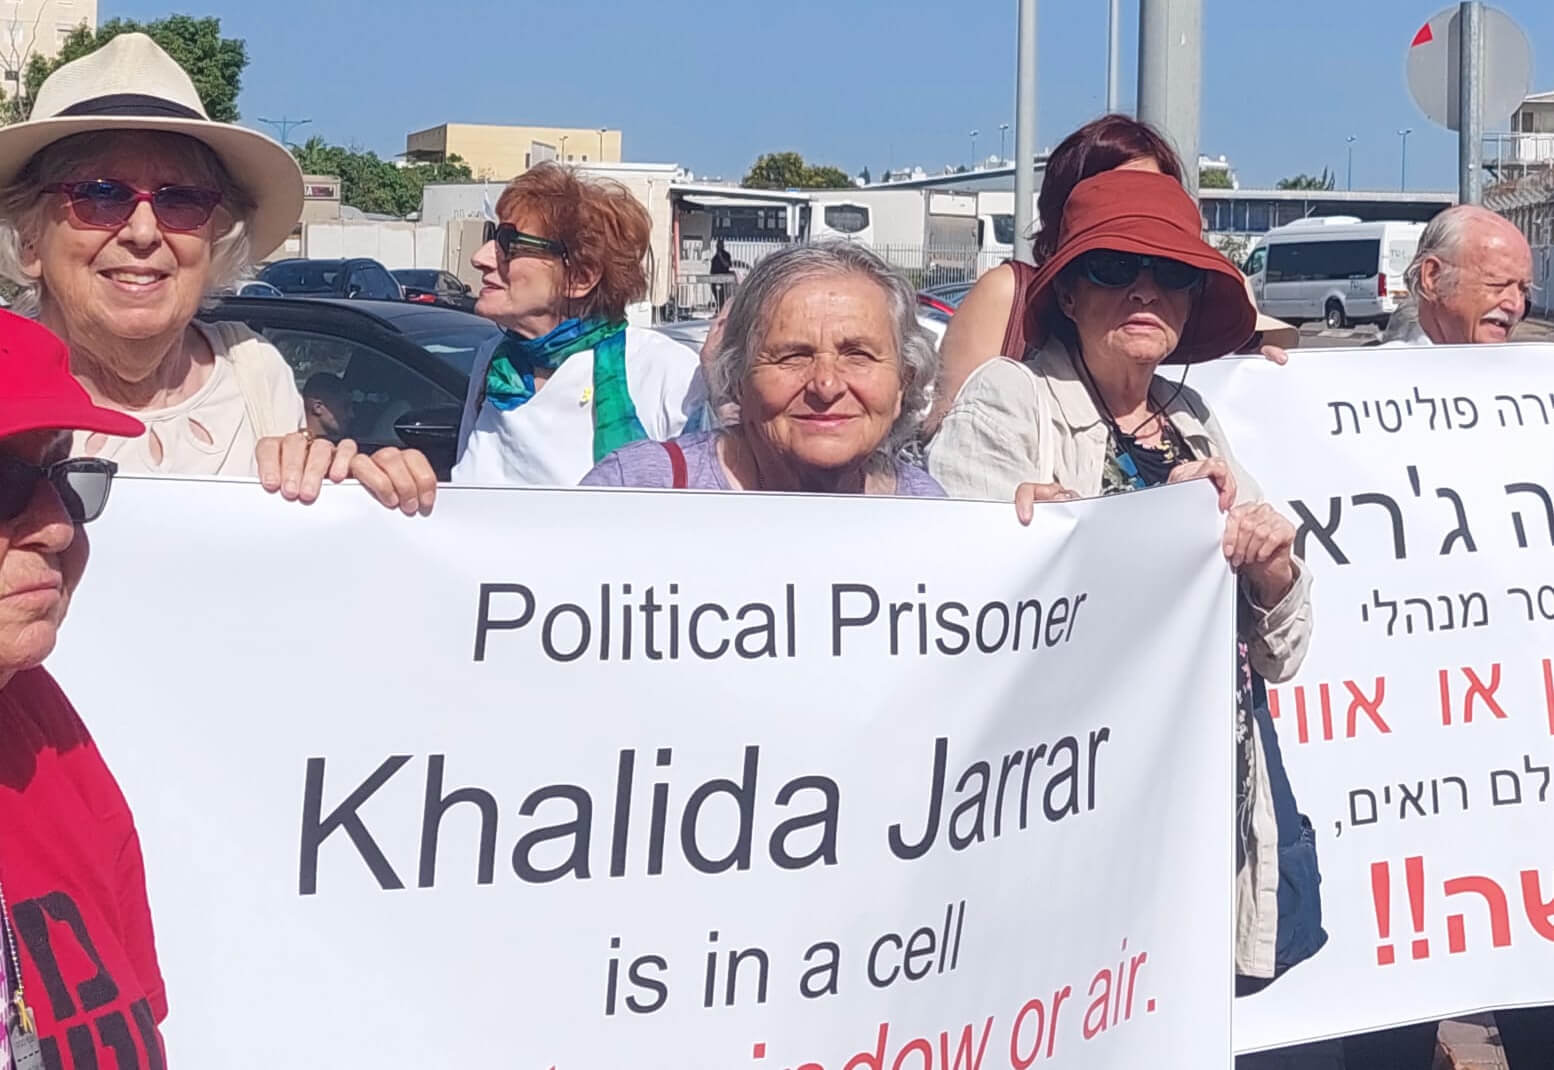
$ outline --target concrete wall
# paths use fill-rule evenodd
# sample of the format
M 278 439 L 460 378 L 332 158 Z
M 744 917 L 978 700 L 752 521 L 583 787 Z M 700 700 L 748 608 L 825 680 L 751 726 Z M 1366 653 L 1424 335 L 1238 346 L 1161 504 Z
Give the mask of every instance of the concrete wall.
M 301 255 L 314 259 L 365 257 L 377 260 L 390 270 L 405 268 L 443 268 L 448 231 L 445 227 L 420 225 L 410 223 L 373 221 L 351 222 L 338 221 L 305 224 Z
M 468 164 L 477 179 L 506 181 L 545 159 L 555 159 L 578 164 L 622 161 L 622 133 L 618 130 L 606 130 L 601 138 L 599 129 L 582 129 L 464 124 L 446 124 L 407 135 L 406 152 L 412 155 L 458 155 Z

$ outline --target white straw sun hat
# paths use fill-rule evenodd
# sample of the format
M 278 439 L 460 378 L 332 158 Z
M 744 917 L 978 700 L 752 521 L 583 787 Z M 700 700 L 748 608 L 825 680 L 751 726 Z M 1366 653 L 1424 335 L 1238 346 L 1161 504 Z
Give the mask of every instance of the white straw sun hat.
M 180 133 L 204 143 L 217 155 L 231 176 L 256 204 L 248 225 L 252 256 L 259 259 L 281 245 L 295 228 L 303 207 L 303 182 L 299 166 L 287 148 L 261 133 L 209 119 L 190 78 L 171 56 L 143 33 L 119 34 L 99 50 L 58 68 L 41 86 L 28 121 L 0 129 L 0 185 L 11 184 L 36 152 L 61 138 L 92 131 L 138 130 Z

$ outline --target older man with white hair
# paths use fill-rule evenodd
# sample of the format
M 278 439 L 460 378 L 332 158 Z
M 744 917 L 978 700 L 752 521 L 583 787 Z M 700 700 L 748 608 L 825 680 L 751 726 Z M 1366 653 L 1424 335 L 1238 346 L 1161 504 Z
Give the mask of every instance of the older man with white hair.
M 1533 273 L 1531 248 L 1522 233 L 1505 218 L 1479 206 L 1463 205 L 1444 210 L 1424 229 L 1416 255 L 1404 274 L 1412 301 L 1397 313 L 1383 336 L 1383 345 L 1432 345 L 1492 344 L 1506 342 L 1527 311 Z

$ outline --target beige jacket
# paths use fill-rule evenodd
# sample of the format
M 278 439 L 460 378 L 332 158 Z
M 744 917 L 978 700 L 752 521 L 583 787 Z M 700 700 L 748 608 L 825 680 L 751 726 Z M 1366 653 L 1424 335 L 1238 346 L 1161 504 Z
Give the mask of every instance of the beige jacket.
M 1099 496 L 1108 452 L 1109 430 L 1062 342 L 1053 338 L 1026 365 L 1002 357 L 984 364 L 965 382 L 927 450 L 927 468 L 950 497 L 1010 501 L 1022 482 L 1057 483 L 1084 497 Z M 1278 605 L 1267 611 L 1253 604 L 1248 642 L 1252 664 L 1267 681 L 1280 684 L 1295 675 L 1306 654 L 1311 637 L 1310 574 L 1297 557 L 1295 586 Z M 1198 458 L 1219 457 L 1227 462 L 1237 483 L 1237 504 L 1263 500 L 1256 482 L 1239 466 L 1220 427 L 1197 392 L 1156 377 L 1151 394 Z
M 927 451 L 928 469 L 951 497 L 1011 501 L 1020 482 L 1056 482 L 1085 497 L 1099 496 L 1108 449 L 1108 429 L 1061 340 L 1052 340 L 1026 365 L 1002 357 L 984 364 L 964 384 Z M 1235 967 L 1238 974 L 1263 979 L 1274 977 L 1278 916 L 1279 857 L 1278 832 L 1267 754 L 1255 729 L 1237 744 L 1250 749 L 1246 811 L 1237 815 L 1237 833 L 1245 849 L 1245 864 L 1236 873 Z M 1265 679 L 1280 683 L 1294 676 L 1304 659 L 1311 637 L 1310 573 L 1297 557 L 1295 585 L 1283 601 L 1269 611 L 1251 604 L 1244 631 L 1252 664 Z M 1157 377 L 1150 392 L 1197 457 L 1223 457 L 1237 479 L 1237 503 L 1262 500 L 1258 486 L 1237 463 L 1222 430 L 1198 393 Z

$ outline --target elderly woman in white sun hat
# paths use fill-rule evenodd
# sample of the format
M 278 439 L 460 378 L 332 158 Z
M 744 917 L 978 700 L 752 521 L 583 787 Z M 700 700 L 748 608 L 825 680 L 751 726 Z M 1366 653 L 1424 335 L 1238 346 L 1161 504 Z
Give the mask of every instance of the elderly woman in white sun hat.
M 357 478 L 382 504 L 413 514 L 431 509 L 437 481 L 429 463 L 418 451 L 381 450 L 369 457 L 358 453 L 354 442 L 314 439 L 305 429 L 302 400 L 289 365 L 274 347 L 242 324 L 194 322 L 201 303 L 287 239 L 300 215 L 303 197 L 300 169 L 286 148 L 257 132 L 208 120 L 189 75 L 144 34 L 125 34 L 53 73 L 41 86 L 29 120 L 0 130 L 0 273 L 22 288 L 17 309 L 34 315 L 69 344 L 72 371 L 96 403 L 134 414 L 147 430 L 133 439 L 81 432 L 73 453 L 114 460 L 123 471 L 192 475 L 258 475 L 266 489 L 293 500 L 313 501 L 323 482 Z

